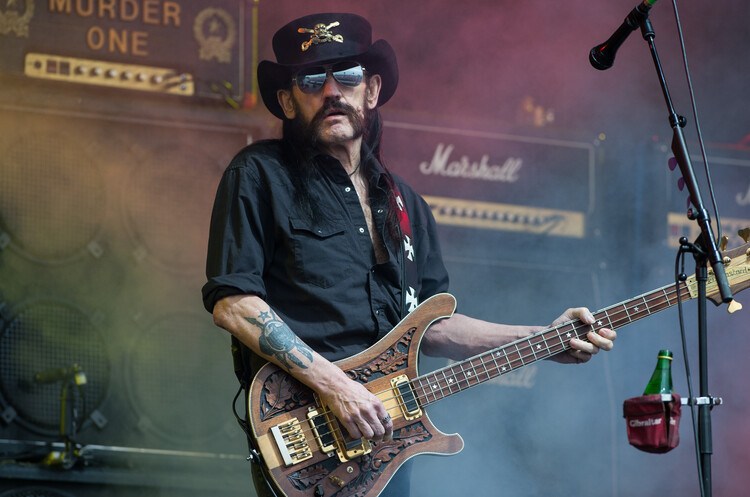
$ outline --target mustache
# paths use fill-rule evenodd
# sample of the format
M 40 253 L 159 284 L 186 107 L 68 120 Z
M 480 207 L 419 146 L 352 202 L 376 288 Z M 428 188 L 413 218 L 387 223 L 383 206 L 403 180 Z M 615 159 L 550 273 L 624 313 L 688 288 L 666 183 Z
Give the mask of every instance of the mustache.
M 310 124 L 313 128 L 320 124 L 332 111 L 339 111 L 348 117 L 353 126 L 361 128 L 363 123 L 361 117 L 354 107 L 339 100 L 329 99 L 324 102 L 324 104 L 312 119 Z
M 364 136 L 366 128 L 365 121 L 353 106 L 341 101 L 333 99 L 327 99 L 306 126 L 302 123 L 301 118 L 298 118 L 304 139 L 310 147 L 317 148 L 320 144 L 321 136 L 320 132 L 324 119 L 333 112 L 339 112 L 348 118 L 353 130 L 353 138 Z

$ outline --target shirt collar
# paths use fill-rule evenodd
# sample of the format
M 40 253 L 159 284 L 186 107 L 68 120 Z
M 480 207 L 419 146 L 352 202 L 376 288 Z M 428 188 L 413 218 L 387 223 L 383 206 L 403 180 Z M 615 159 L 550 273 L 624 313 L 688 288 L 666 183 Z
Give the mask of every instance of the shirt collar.
M 349 179 L 348 174 L 341 164 L 339 160 L 321 151 L 317 151 L 314 160 L 321 166 L 321 169 L 333 179 L 340 183 L 345 182 Z M 386 172 L 378 160 L 373 157 L 368 160 L 367 170 L 374 170 L 377 177 L 377 185 L 385 189 L 387 186 L 385 179 Z

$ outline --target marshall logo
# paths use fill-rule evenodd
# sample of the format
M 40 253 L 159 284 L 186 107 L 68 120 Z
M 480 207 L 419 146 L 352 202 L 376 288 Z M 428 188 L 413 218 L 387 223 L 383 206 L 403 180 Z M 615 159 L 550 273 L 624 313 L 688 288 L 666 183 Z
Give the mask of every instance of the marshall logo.
M 5 10 L 0 10 L 0 35 L 6 35 L 12 32 L 18 37 L 28 38 L 29 34 L 29 23 L 34 13 L 34 0 L 6 0 Z
M 523 164 L 522 158 L 508 157 L 502 165 L 489 164 L 489 155 L 483 155 L 479 161 L 471 161 L 465 154 L 457 160 L 450 160 L 454 146 L 439 143 L 430 162 L 422 162 L 419 167 L 423 175 L 437 175 L 462 178 L 513 183 L 519 180 L 518 174 Z

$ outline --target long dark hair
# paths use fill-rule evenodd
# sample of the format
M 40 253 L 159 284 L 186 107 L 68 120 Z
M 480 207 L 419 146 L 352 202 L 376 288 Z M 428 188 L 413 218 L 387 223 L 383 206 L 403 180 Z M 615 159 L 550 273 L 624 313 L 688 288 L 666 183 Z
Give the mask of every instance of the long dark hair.
M 386 182 L 387 194 L 382 205 L 377 206 L 386 210 L 386 229 L 395 243 L 400 243 L 400 237 L 398 211 L 396 201 L 396 194 L 397 190 L 394 179 L 383 159 L 381 149 L 383 127 L 381 114 L 376 108 L 370 113 L 362 145 L 362 163 L 369 166 L 364 170 L 371 192 L 375 188 L 378 177 L 375 167 L 371 166 L 373 160 L 380 164 Z
M 308 125 L 297 119 L 284 119 L 282 126 L 282 143 L 287 166 L 294 189 L 295 202 L 301 214 L 313 221 L 327 218 L 327 213 L 323 212 L 310 184 L 322 174 L 317 163 L 313 158 L 319 154 L 317 138 Z M 362 133 L 361 165 L 370 192 L 375 192 L 379 177 L 377 163 L 385 173 L 387 192 L 386 198 L 378 199 L 371 197 L 371 201 L 377 202 L 372 208 L 382 208 L 386 210 L 386 229 L 393 241 L 399 240 L 399 223 L 395 199 L 395 181 L 383 162 L 381 147 L 383 127 L 382 118 L 378 109 L 366 111 Z

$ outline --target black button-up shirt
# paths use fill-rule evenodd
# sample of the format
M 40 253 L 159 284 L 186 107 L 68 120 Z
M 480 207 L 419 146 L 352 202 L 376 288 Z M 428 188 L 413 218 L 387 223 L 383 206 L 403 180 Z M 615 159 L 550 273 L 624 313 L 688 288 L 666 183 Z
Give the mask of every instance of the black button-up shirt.
M 355 188 L 342 165 L 334 158 L 323 154 L 315 158 L 322 172 L 309 184 L 318 207 L 326 215 L 324 220 L 310 221 L 309 216 L 300 215 L 288 169 L 284 166 L 280 141 L 264 141 L 248 146 L 235 157 L 226 170 L 218 188 L 211 221 L 207 263 L 207 282 L 203 288 L 204 304 L 209 313 L 220 298 L 235 294 L 254 294 L 264 299 L 302 340 L 329 360 L 335 360 L 361 352 L 387 333 L 401 319 L 401 285 L 400 248 L 385 231 L 385 184 L 381 167 L 375 163 L 380 178 L 376 192 L 370 192 L 374 223 L 387 247 L 388 261 L 377 264 L 367 225 Z M 399 178 L 394 177 L 405 204 L 411 224 L 417 269 L 419 302 L 447 289 L 448 279 L 439 248 L 434 219 L 425 201 Z

